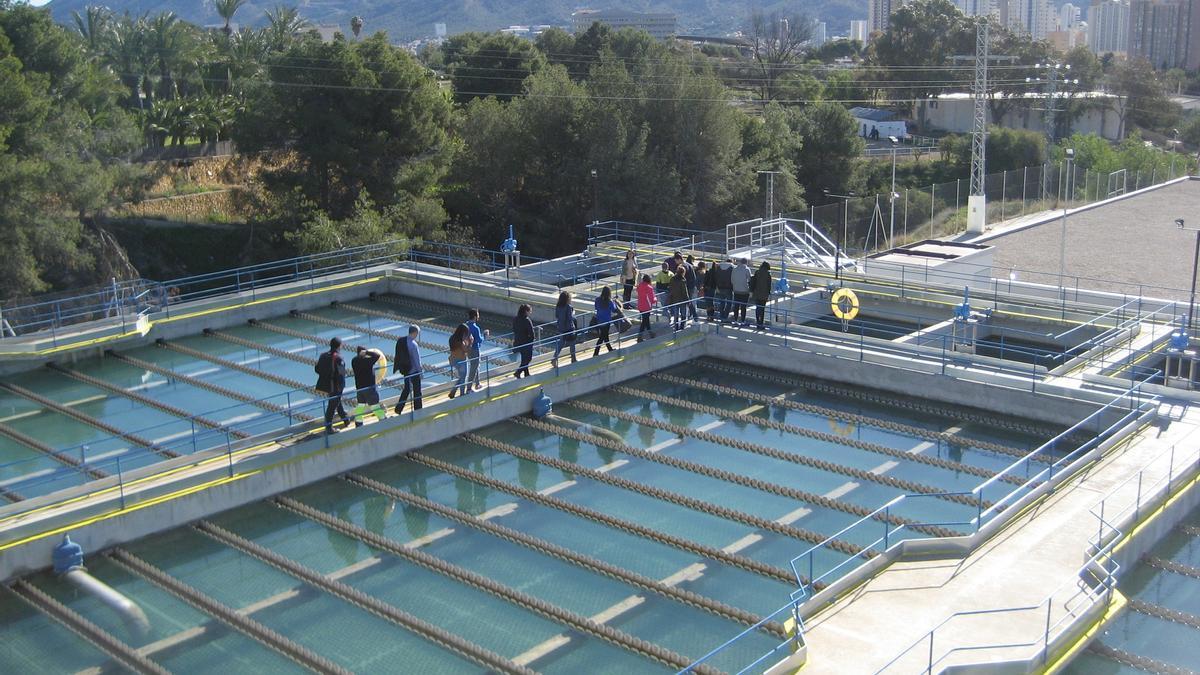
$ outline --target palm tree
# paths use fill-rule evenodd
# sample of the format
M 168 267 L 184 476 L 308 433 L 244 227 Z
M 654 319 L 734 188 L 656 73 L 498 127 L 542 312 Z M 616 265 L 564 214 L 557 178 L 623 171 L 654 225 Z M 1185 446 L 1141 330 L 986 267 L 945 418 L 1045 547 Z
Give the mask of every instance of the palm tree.
M 227 37 L 232 33 L 231 22 L 235 14 L 240 8 L 246 4 L 247 0 L 213 0 L 214 7 L 219 16 L 224 20 L 224 25 L 222 31 Z
M 277 5 L 272 9 L 265 12 L 268 23 L 266 30 L 268 34 L 271 49 L 275 51 L 283 51 L 295 36 L 311 26 L 310 22 L 300 16 L 297 8 L 293 6 Z
M 84 40 L 91 58 L 95 59 L 102 55 L 109 32 L 113 13 L 107 8 L 88 5 L 83 16 L 75 10 L 71 13 L 78 32 Z
M 351 18 L 350 24 L 353 34 L 357 40 L 364 25 L 364 21 L 361 17 L 357 15 Z
M 106 43 L 106 61 L 118 74 L 121 80 L 130 91 L 130 107 L 143 108 L 142 90 L 150 69 L 150 55 L 147 47 L 146 32 L 147 23 L 145 15 L 135 18 L 127 12 L 111 24 Z

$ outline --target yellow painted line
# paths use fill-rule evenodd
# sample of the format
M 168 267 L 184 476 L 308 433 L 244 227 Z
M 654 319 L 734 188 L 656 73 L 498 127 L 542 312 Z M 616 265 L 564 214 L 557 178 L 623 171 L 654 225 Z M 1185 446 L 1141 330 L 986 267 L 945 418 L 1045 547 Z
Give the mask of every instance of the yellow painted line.
M 0 551 L 82 527 L 159 503 L 163 503 L 213 487 L 335 450 L 352 442 L 346 441 L 267 465 L 256 470 L 218 479 L 141 502 L 136 505 L 88 518 L 0 545 Z M 132 481 L 125 486 L 137 485 L 216 462 L 228 463 L 230 455 L 222 454 L 185 466 L 176 468 Z M 478 403 L 478 401 L 372 434 L 368 438 L 379 438 L 403 430 L 408 430 L 417 425 L 429 423 Z M 26 517 L 30 514 L 67 505 L 120 490 L 121 485 L 108 488 L 12 516 L 8 520 Z M 577 372 L 556 376 L 547 381 L 495 397 L 496 399 L 513 394 L 527 391 L 615 363 L 626 357 L 620 356 Z M 232 453 L 235 457 L 274 445 L 279 445 L 311 433 L 311 430 L 288 438 L 262 444 Z M 682 342 L 679 338 L 674 338 L 643 352 L 649 354 Z M 688 342 L 700 338 L 699 334 L 688 336 Z
M 1062 670 L 1091 642 L 1094 637 L 1115 619 L 1124 609 L 1128 602 L 1127 598 L 1117 589 L 1113 589 L 1112 598 L 1105 612 L 1068 648 L 1053 661 L 1037 672 L 1043 675 L 1052 675 Z

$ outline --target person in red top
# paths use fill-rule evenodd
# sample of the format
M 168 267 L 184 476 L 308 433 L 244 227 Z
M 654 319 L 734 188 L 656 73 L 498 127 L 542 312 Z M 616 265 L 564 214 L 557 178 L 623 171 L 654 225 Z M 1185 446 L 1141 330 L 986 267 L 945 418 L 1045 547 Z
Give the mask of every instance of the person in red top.
M 638 343 L 642 341 L 644 333 L 649 333 L 650 338 L 656 337 L 650 326 L 650 319 L 651 313 L 655 306 L 659 304 L 655 288 L 648 273 L 643 275 L 637 289 L 638 300 L 637 305 L 638 310 L 641 314 L 641 323 L 637 338 Z

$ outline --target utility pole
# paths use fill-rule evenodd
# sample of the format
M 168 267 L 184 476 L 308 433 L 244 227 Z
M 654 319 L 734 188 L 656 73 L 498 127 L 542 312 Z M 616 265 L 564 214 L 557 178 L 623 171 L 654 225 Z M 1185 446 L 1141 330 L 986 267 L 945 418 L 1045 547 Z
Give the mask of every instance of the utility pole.
M 970 190 L 968 198 L 967 232 L 971 234 L 982 234 L 986 227 L 986 194 L 985 190 L 986 164 L 987 108 L 988 84 L 988 64 L 990 60 L 1005 61 L 1013 61 L 1016 57 L 991 55 L 989 48 L 989 22 L 987 16 L 977 18 L 976 27 L 976 52 L 974 56 L 954 56 L 955 61 L 974 60 L 974 80 L 972 89 L 974 109 Z
M 1066 78 L 1071 68 L 1070 64 L 1052 63 L 1048 62 L 1035 64 L 1036 69 L 1045 71 L 1045 75 L 1034 78 L 1026 78 L 1026 83 L 1045 82 L 1046 103 L 1043 109 L 1043 120 L 1047 141 L 1047 157 L 1056 140 L 1055 135 L 1057 114 L 1058 110 L 1056 98 L 1059 84 L 1078 84 L 1079 80 Z M 1043 199 L 1048 198 L 1048 185 L 1046 180 L 1045 171 L 1043 171 Z
M 766 175 L 768 179 L 766 197 L 766 208 L 764 221 L 771 220 L 774 216 L 773 194 L 774 190 L 774 180 L 775 176 L 783 172 L 777 171 L 762 170 L 757 172 L 760 175 Z

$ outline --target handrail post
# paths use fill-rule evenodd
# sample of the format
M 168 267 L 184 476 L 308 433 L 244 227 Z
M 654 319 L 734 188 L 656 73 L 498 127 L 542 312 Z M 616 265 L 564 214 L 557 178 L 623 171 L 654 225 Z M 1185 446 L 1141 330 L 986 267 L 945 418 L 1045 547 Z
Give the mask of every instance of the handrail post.
M 119 454 L 116 458 L 116 465 L 118 476 L 118 482 L 120 506 L 121 510 L 125 508 L 125 498 L 123 488 L 123 474 L 121 468 L 120 457 Z

